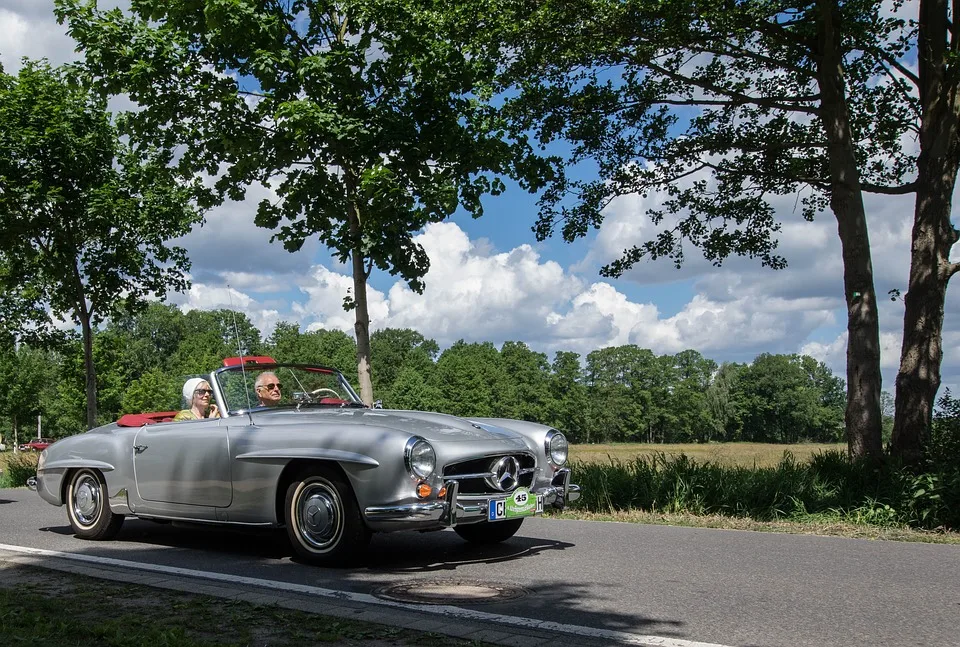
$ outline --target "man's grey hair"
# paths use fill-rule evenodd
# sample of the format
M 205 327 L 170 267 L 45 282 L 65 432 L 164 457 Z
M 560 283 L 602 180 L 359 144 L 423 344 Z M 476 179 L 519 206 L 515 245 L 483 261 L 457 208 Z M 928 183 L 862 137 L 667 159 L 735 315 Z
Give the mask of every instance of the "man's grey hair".
M 258 388 L 263 385 L 267 376 L 272 376 L 275 380 L 279 379 L 275 373 L 271 371 L 265 371 L 267 372 L 260 373 L 255 380 L 255 388 Z

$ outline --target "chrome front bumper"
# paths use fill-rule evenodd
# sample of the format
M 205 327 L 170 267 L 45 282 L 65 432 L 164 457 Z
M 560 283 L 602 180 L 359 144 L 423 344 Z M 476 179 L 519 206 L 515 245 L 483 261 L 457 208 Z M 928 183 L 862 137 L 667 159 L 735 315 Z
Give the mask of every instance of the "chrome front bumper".
M 372 506 L 365 508 L 364 515 L 371 522 L 376 523 L 385 522 L 389 523 L 421 525 L 428 527 L 452 527 L 460 523 L 473 523 L 487 520 L 490 502 L 501 499 L 506 495 L 460 496 L 458 481 L 445 481 L 446 493 L 444 498 L 436 501 L 390 506 Z M 580 499 L 580 485 L 570 484 L 571 472 L 565 468 L 558 471 L 549 486 L 531 490 L 532 494 L 543 495 L 545 507 L 549 506 L 561 510 L 569 503 Z

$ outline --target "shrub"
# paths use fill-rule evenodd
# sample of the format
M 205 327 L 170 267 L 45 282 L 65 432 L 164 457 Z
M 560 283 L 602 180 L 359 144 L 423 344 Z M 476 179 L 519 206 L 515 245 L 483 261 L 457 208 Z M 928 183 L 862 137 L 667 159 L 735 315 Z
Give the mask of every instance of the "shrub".
M 3 487 L 21 487 L 25 485 L 28 478 L 32 476 L 36 476 L 39 454 L 31 453 L 21 452 L 7 456 L 6 461 L 6 466 L 0 479 L 2 483 Z
M 573 463 L 574 479 L 584 490 L 578 506 L 594 513 L 636 509 L 654 512 L 727 515 L 762 520 L 799 519 L 815 515 L 824 515 L 850 522 L 882 526 L 908 525 L 921 528 L 960 528 L 960 469 L 938 466 L 919 471 L 901 466 L 891 461 L 875 464 L 864 460 L 852 461 L 842 452 L 833 451 L 813 456 L 809 461 L 800 463 L 787 451 L 776 467 L 729 467 L 709 462 L 699 463 L 686 455 L 668 456 L 662 454 L 640 457 L 628 462 L 611 459 L 609 464 L 591 463 Z

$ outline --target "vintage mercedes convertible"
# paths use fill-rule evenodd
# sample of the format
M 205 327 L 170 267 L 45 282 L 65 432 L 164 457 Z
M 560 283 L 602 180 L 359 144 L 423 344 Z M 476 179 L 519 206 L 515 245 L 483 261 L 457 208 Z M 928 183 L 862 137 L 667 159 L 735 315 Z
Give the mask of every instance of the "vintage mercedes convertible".
M 465 540 L 481 543 L 498 543 L 515 535 L 525 518 L 579 499 L 580 488 L 570 482 L 567 439 L 561 432 L 541 424 L 507 419 L 466 419 L 435 413 L 367 408 L 340 372 L 326 367 L 277 363 L 268 357 L 229 358 L 206 378 L 222 417 L 173 422 L 174 412 L 126 414 L 116 422 L 59 441 L 42 452 L 33 488 L 50 504 L 65 505 L 72 530 L 83 539 L 109 539 L 117 534 L 126 514 L 152 520 L 285 528 L 296 556 L 309 563 L 334 564 L 358 556 L 368 543 L 372 532 L 454 529 Z M 264 384 L 281 395 L 269 404 L 256 397 Z

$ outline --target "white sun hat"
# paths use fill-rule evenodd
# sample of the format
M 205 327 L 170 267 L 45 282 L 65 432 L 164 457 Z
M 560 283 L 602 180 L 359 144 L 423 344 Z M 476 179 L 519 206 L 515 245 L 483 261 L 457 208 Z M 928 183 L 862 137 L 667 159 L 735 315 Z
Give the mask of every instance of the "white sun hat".
M 205 378 L 192 378 L 187 380 L 184 385 L 182 394 L 187 407 L 191 406 L 194 392 L 200 384 L 207 381 Z

